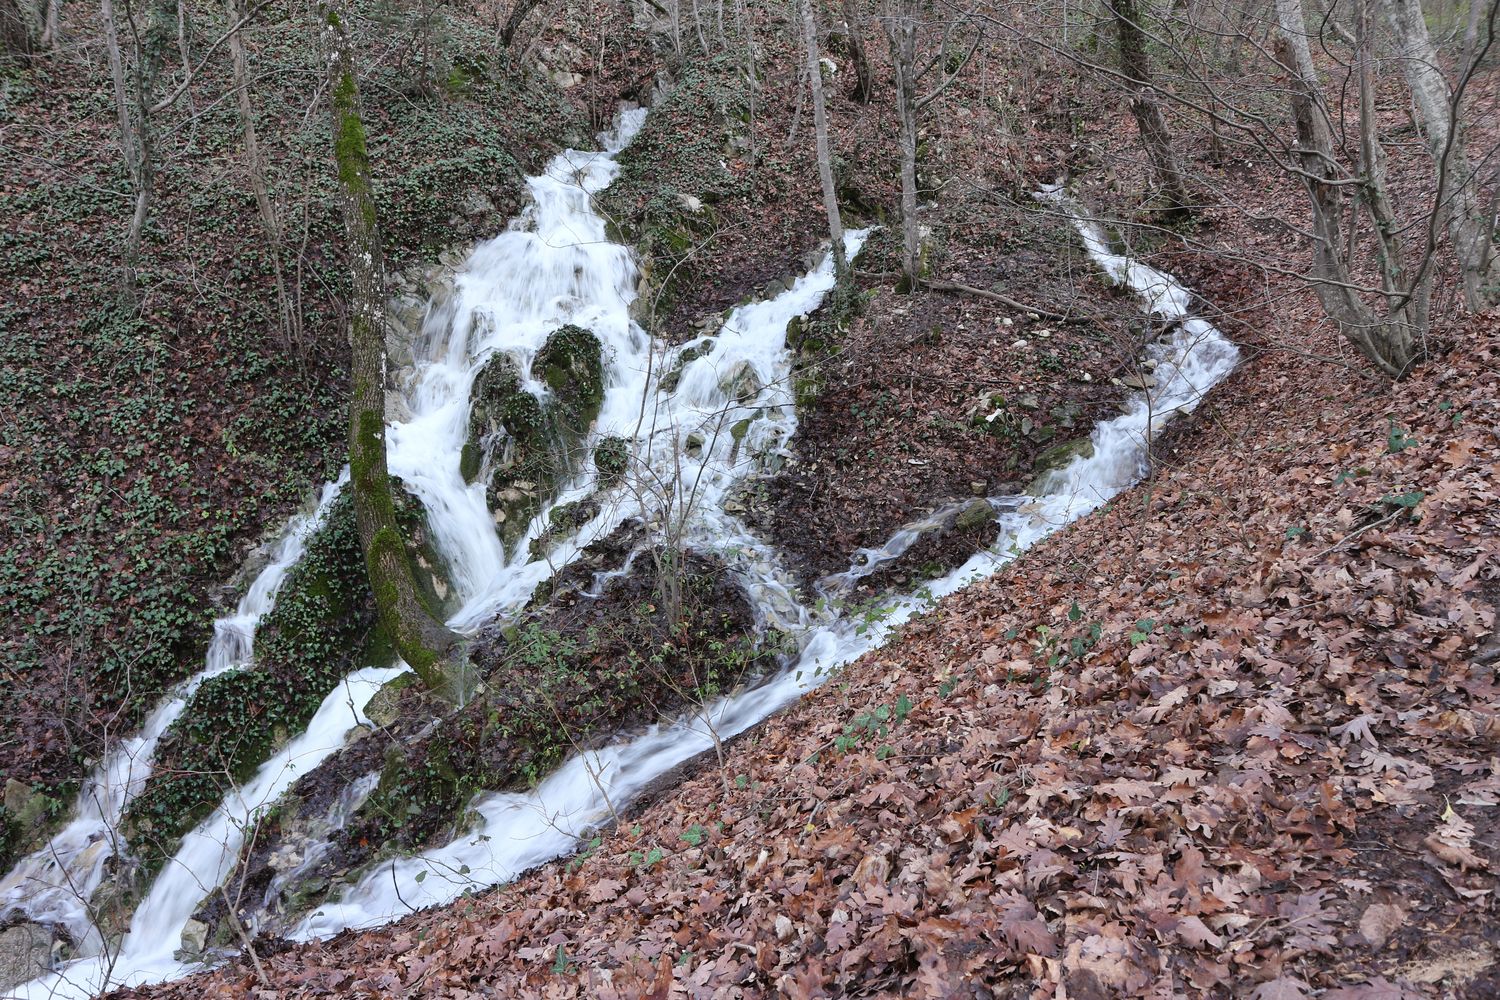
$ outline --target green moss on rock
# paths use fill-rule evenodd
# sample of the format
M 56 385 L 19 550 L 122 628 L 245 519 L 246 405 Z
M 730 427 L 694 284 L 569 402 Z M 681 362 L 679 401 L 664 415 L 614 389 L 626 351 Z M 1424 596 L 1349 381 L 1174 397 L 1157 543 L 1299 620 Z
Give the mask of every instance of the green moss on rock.
M 628 469 L 629 452 L 628 443 L 623 437 L 606 437 L 596 447 L 593 455 L 597 474 L 597 480 L 601 488 L 609 488 L 622 481 Z
M 533 361 L 533 375 L 547 385 L 555 395 L 559 409 L 557 415 L 560 425 L 575 434 L 584 434 L 600 412 L 604 398 L 603 347 L 598 337 L 589 330 L 571 324 L 552 331 Z
M 272 609 L 257 628 L 255 666 L 221 674 L 204 682 L 160 743 L 156 773 L 126 815 L 127 838 L 148 873 L 154 873 L 175 850 L 180 837 L 209 814 L 230 787 L 245 782 L 288 736 L 302 730 L 337 679 L 361 664 L 354 662 L 374 621 L 374 610 L 352 504 L 347 492 L 333 506 L 323 527 L 310 539 L 305 556 L 289 574 Z

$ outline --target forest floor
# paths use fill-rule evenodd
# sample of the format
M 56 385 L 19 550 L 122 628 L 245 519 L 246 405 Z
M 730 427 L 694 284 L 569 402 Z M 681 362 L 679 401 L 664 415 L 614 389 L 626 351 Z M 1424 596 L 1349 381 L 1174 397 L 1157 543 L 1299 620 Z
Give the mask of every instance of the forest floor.
M 243 964 L 122 997 L 307 996 L 981 996 L 1022 997 L 1487 998 L 1500 992 L 1500 935 L 1493 914 L 1500 850 L 1500 693 L 1495 622 L 1500 606 L 1499 315 L 1440 329 L 1430 361 L 1396 386 L 1369 376 L 1288 275 L 1267 278 L 1252 262 L 1285 239 L 1282 230 L 1210 209 L 1182 242 L 1141 229 L 1137 248 L 1186 276 L 1247 354 L 1241 368 L 1156 444 L 1151 477 L 986 581 L 954 596 L 803 700 L 659 789 L 580 856 L 542 866 L 511 884 L 389 926 L 304 946 L 270 942 L 260 952 L 268 983 Z M 954 347 L 991 348 L 988 338 L 967 338 L 969 300 L 876 293 L 829 362 L 847 371 L 805 416 L 797 445 L 805 465 L 908 424 L 911 414 L 881 413 L 879 392 L 938 409 L 951 402 L 915 382 L 930 369 L 955 378 L 965 362 Z M 971 449 L 913 496 L 966 492 L 965 454 L 993 490 L 1007 475 Z M 804 566 L 839 568 L 860 535 L 848 530 L 824 550 L 808 543 Z M 1262 189 L 1253 164 L 1216 175 L 1233 198 Z M 920 502 L 903 496 L 866 525 L 871 537 L 906 518 Z M 1100 203 L 1124 212 L 1122 188 L 1084 182 Z M 983 359 L 1001 367 L 1021 349 L 998 344 Z M 1273 209 L 1295 220 L 1297 191 L 1288 189 Z M 1017 272 L 1025 282 L 1061 265 L 1053 260 Z M 871 492 L 904 488 L 895 467 Z M 1095 379 L 1123 371 L 1102 354 Z M 1128 327 L 1109 341 L 1123 357 Z
M 1500 316 L 1458 330 L 1457 347 L 1394 388 L 1282 350 L 1254 358 L 1211 395 L 1143 484 L 1035 548 L 998 576 L 958 594 L 794 707 L 730 746 L 722 770 L 708 763 L 574 861 L 552 863 L 496 891 L 380 929 L 263 953 L 263 996 L 808 996 L 861 995 L 1128 996 L 1383 997 L 1491 997 L 1500 987 L 1494 902 L 1500 833 L 1495 620 L 1500 594 L 1500 407 L 1492 388 L 1500 353 Z M 248 995 L 257 985 L 245 965 L 127 995 L 192 998 Z
M 1500 993 L 1494 897 L 1500 818 L 1494 622 L 1500 591 L 1495 316 L 1441 331 L 1438 355 L 1398 387 L 1367 378 L 1350 350 L 1319 324 L 1304 289 L 1257 263 L 1284 254 L 1290 224 L 1253 223 L 1219 204 L 1252 205 L 1265 217 L 1301 218 L 1300 193 L 1260 164 L 1198 164 L 1216 195 L 1188 230 L 1121 227 L 1121 238 L 1204 294 L 1214 319 L 1247 350 L 1243 368 L 1159 443 L 1151 479 L 920 621 L 789 710 L 731 744 L 725 760 L 689 768 L 587 853 L 455 906 L 314 946 L 259 943 L 269 984 L 241 965 L 127 996 L 818 996 L 823 995 L 1168 996 L 1487 997 Z M 107 104 L 81 69 L 57 66 L 8 93 L 0 123 L 21 140 L 0 184 L 0 205 L 16 220 L 0 268 L 24 295 L 0 310 L 10 421 L 0 439 L 0 506 L 26 529 L 0 561 L 0 605 L 16 622 L 4 708 L 18 723 L 0 748 L 0 768 L 62 811 L 85 758 L 199 657 L 208 620 L 230 596 L 215 586 L 260 534 L 339 461 L 342 349 L 332 291 L 309 301 L 308 353 L 286 352 L 268 315 L 231 323 L 246 302 L 271 302 L 251 205 L 235 172 L 232 109 L 208 110 L 174 145 L 163 183 L 184 185 L 148 233 L 145 308 L 132 319 L 110 293 L 122 175 L 111 158 Z M 850 553 L 944 502 L 1023 490 L 1037 461 L 1111 412 L 1149 328 L 1132 299 L 1098 279 L 1065 220 L 1036 206 L 1030 192 L 1072 170 L 1088 205 L 1123 221 L 1151 221 L 1134 194 L 1148 188 L 1123 106 L 1051 66 L 1013 74 L 1014 52 L 984 49 L 925 127 L 924 172 L 933 277 L 1007 295 L 1032 309 L 932 288 L 896 295 L 894 231 L 877 232 L 860 267 L 861 308 L 798 359 L 809 392 L 790 463 L 746 514 L 787 553 L 803 581 L 847 566 Z M 802 271 L 823 234 L 808 111 L 798 109 L 795 34 L 773 16 L 760 24 L 762 87 L 751 103 L 724 60 L 677 66 L 677 82 L 605 207 L 642 251 L 662 295 L 645 319 L 656 335 L 682 342 L 707 318 Z M 651 90 L 660 58 L 618 11 L 593 19 L 569 5 L 525 51 L 547 72 L 584 78 L 565 100 L 531 78 L 448 76 L 453 92 L 429 101 L 380 60 L 369 92 L 397 267 L 495 230 L 519 203 L 519 175 Z M 829 95 L 839 182 L 850 224 L 891 223 L 895 173 L 888 84 L 868 107 L 849 100 L 843 55 Z M 327 176 L 301 177 L 307 267 L 334 284 L 339 270 Z M 899 584 L 957 563 L 989 539 L 952 532 L 929 540 L 880 582 Z M 1422 186 L 1416 146 L 1393 150 L 1397 185 Z M 275 97 L 273 115 L 301 116 L 300 91 Z M 80 135 L 68 156 L 48 151 L 53 129 Z M 487 196 L 467 215 L 452 214 L 477 189 Z M 324 143 L 320 125 L 285 144 Z M 548 627 L 587 629 L 564 610 Z

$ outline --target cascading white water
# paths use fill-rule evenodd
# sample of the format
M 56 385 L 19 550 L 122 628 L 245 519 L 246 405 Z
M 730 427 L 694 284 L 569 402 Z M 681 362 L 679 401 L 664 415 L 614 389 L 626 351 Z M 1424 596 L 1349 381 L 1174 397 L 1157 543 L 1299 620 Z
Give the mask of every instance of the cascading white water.
M 770 681 L 596 752 L 574 756 L 530 793 L 482 795 L 474 804 L 479 824 L 446 846 L 377 866 L 295 929 L 303 939 L 384 923 L 409 911 L 513 878 L 529 867 L 563 853 L 666 769 L 763 719 L 888 637 L 893 628 L 966 583 L 992 573 L 1026 547 L 1113 496 L 1141 475 L 1150 434 L 1169 413 L 1189 410 L 1235 364 L 1236 350 L 1210 325 L 1186 314 L 1191 297 L 1166 275 L 1109 253 L 1095 227 L 1076 222 L 1090 253 L 1103 268 L 1141 294 L 1148 309 L 1181 322 L 1169 343 L 1151 346 L 1158 385 L 1094 431 L 1094 453 L 1053 475 L 1046 493 L 1000 515 L 1001 541 L 916 595 L 894 598 L 883 620 L 857 623 L 802 603 L 778 553 L 724 508 L 733 487 L 786 451 L 796 425 L 784 331 L 789 320 L 815 310 L 835 282 L 829 259 L 775 298 L 735 309 L 695 360 L 681 366 L 675 389 L 662 390 L 662 373 L 678 367 L 683 349 L 657 345 L 629 316 L 638 277 L 629 249 L 611 243 L 590 201 L 618 172 L 614 157 L 639 127 L 645 112 L 625 112 L 601 153 L 566 151 L 529 183 L 534 202 L 508 231 L 474 250 L 450 299 L 431 311 L 404 395 L 410 417 L 388 427 L 389 465 L 424 503 L 436 545 L 449 568 L 459 607 L 449 624 L 467 632 L 524 605 L 535 586 L 629 517 L 640 517 L 657 535 L 720 554 L 744 587 L 761 625 L 793 633 L 801 651 Z M 530 362 L 549 333 L 568 322 L 590 329 L 605 346 L 606 394 L 587 446 L 607 434 L 628 440 L 633 488 L 615 488 L 596 516 L 556 543 L 546 560 L 530 559 L 527 546 L 548 522 L 544 508 L 509 554 L 500 544 L 481 484 L 466 485 L 459 471 L 474 376 L 494 352 L 509 352 L 538 396 L 548 390 L 530 375 Z M 86 996 L 107 984 L 137 983 L 179 975 L 189 968 L 174 958 L 188 918 L 229 873 L 249 822 L 297 777 L 338 748 L 378 686 L 405 668 L 357 671 L 330 695 L 308 728 L 186 839 L 138 910 L 111 970 L 101 958 L 79 961 L 21 988 L 21 997 Z M 592 459 L 584 458 L 560 486 L 555 504 L 581 499 L 598 488 Z M 869 555 L 872 563 L 911 544 L 903 536 Z M 853 231 L 845 246 L 852 257 L 866 234 Z
M 303 940 L 330 936 L 344 929 L 377 926 L 418 908 L 449 902 L 470 889 L 507 882 L 532 866 L 568 852 L 650 782 L 670 768 L 757 723 L 824 680 L 830 671 L 881 645 L 894 629 L 941 598 L 995 571 L 1032 544 L 1096 508 L 1139 479 L 1145 471 L 1151 437 L 1170 415 L 1194 410 L 1204 393 L 1232 370 L 1239 352 L 1213 325 L 1188 314 L 1192 296 L 1169 275 L 1110 252 L 1099 230 L 1072 210 L 1058 188 L 1041 195 L 1068 210 L 1092 258 L 1114 278 L 1137 292 L 1146 310 L 1176 322 L 1171 340 L 1148 347 L 1158 384 L 1131 397 L 1123 413 L 1094 429 L 1092 455 L 1077 458 L 1049 478 L 1045 492 L 999 515 L 1000 541 L 916 594 L 895 598 L 878 623 L 810 617 L 787 588 L 784 600 L 803 626 L 800 655 L 769 683 L 729 696 L 702 710 L 595 752 L 575 755 L 531 792 L 481 795 L 474 804 L 479 823 L 445 846 L 376 866 L 355 885 L 307 917 L 292 935 Z M 715 376 L 741 357 L 755 359 L 755 372 L 776 379 L 788 363 L 784 341 L 785 321 L 816 304 L 805 297 L 814 288 L 832 287 L 831 261 L 824 264 L 782 297 L 734 311 L 710 354 L 685 368 L 677 395 L 701 414 L 726 405 Z M 742 577 L 763 566 L 770 571 L 747 590 L 756 603 L 782 591 L 774 553 L 722 510 L 723 491 L 707 491 L 698 542 L 726 552 L 744 546 L 755 555 L 735 566 Z M 766 421 L 762 446 L 778 447 L 776 421 Z M 911 544 L 904 536 L 884 548 Z M 726 475 L 704 464 L 705 475 Z
M 369 723 L 363 709 L 382 685 L 408 669 L 404 665 L 385 668 L 364 668 L 353 673 L 326 697 L 304 731 L 264 763 L 246 786 L 231 791 L 211 816 L 185 837 L 176 855 L 168 861 L 143 902 L 136 908 L 129 930 L 116 951 L 74 961 L 17 989 L 13 995 L 26 1000 L 91 996 L 108 988 L 154 982 L 184 974 L 195 966 L 176 959 L 186 924 L 208 895 L 225 882 L 257 820 L 299 776 L 310 771 L 343 745 L 349 729 Z
M 252 662 L 255 628 L 270 609 L 287 574 L 303 554 L 307 540 L 321 525 L 347 479 L 347 469 L 337 482 L 325 485 L 316 509 L 293 517 L 272 549 L 268 564 L 259 572 L 233 614 L 217 620 L 202 670 L 175 688 L 148 716 L 139 734 L 111 748 L 80 789 L 72 820 L 43 847 L 20 862 L 0 883 L 0 919 L 19 911 L 32 921 L 65 927 L 81 954 L 95 955 L 103 945 L 87 907 L 103 876 L 105 864 L 116 851 L 117 829 L 126 809 L 145 786 L 152 773 L 155 749 L 164 733 L 180 715 L 200 685 L 209 678 Z

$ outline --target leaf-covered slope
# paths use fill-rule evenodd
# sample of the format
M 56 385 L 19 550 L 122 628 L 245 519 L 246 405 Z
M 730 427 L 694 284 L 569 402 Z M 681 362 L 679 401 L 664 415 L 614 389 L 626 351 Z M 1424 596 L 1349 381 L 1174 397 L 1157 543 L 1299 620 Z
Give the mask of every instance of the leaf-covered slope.
M 834 995 L 1189 996 L 1324 997 L 1493 996 L 1500 987 L 1492 906 L 1497 852 L 1496 602 L 1500 598 L 1499 407 L 1492 385 L 1500 353 L 1500 316 L 1463 330 L 1461 347 L 1392 389 L 1286 352 L 1256 359 L 1219 390 L 1159 464 L 1156 478 L 1030 552 L 1001 577 L 951 598 L 892 644 L 749 736 L 614 831 L 584 857 L 542 867 L 506 889 L 387 928 L 262 957 L 282 996 L 697 996 Z M 136 996 L 241 996 L 254 980 L 242 964 Z

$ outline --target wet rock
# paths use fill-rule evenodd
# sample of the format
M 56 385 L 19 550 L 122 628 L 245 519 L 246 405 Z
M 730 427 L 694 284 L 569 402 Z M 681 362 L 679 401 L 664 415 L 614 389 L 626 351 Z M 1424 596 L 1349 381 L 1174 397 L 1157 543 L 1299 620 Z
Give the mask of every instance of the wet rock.
M 47 802 L 43 796 L 37 793 L 28 785 L 13 778 L 7 778 L 4 791 L 4 806 L 11 825 L 17 836 L 18 843 L 25 844 L 41 831 L 46 821 Z M 4 832 L 4 826 L 0 824 L 0 833 Z
M 584 432 L 598 415 L 605 392 L 603 376 L 603 347 L 598 337 L 586 329 L 571 324 L 552 331 L 533 361 L 533 375 L 542 381 L 556 394 L 559 404 L 561 421 L 576 434 Z
M 193 960 L 201 955 L 207 942 L 208 932 L 208 926 L 203 922 L 196 919 L 189 919 L 184 926 L 181 938 L 181 946 L 174 956 L 181 960 Z
M 594 459 L 599 485 L 606 488 L 616 485 L 623 479 L 628 467 L 628 444 L 625 439 L 618 437 L 606 437 L 595 447 Z
M 365 710 L 365 714 L 374 726 L 382 728 L 393 725 L 400 716 L 399 702 L 402 692 L 415 682 L 415 673 L 405 673 L 383 685 L 371 699 Z
M 1130 389 L 1144 390 L 1154 388 L 1158 383 L 1157 379 L 1150 375 L 1138 374 L 1130 374 L 1119 378 L 1115 381 L 1120 385 Z
M 469 194 L 461 201 L 459 208 L 461 213 L 470 217 L 491 215 L 497 212 L 497 208 L 491 199 L 482 192 L 474 191 Z
M 697 457 L 701 455 L 705 443 L 705 439 L 703 434 L 696 432 L 688 434 L 684 445 L 684 449 L 687 454 L 693 457 Z
M 743 403 L 753 399 L 761 390 L 762 386 L 753 365 L 748 360 L 741 360 L 729 369 L 719 380 L 719 388 L 729 399 Z
M 1033 466 L 1035 476 L 1027 490 L 1028 495 L 1037 496 L 1043 495 L 1052 474 L 1064 468 L 1076 458 L 1083 457 L 1092 457 L 1095 448 L 1090 438 L 1083 438 L 1060 443 L 1045 450 L 1039 454 Z
M 969 531 L 978 529 L 993 522 L 995 515 L 994 507 L 985 499 L 975 499 L 961 510 L 954 521 L 954 527 L 960 531 Z
M 48 971 L 50 964 L 53 935 L 48 928 L 32 923 L 21 923 L 0 931 L 0 993 L 8 992 L 11 987 L 30 980 Z

